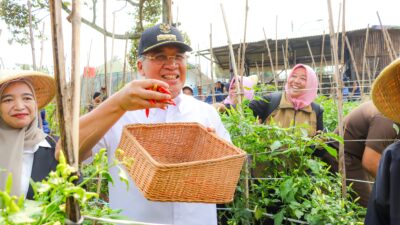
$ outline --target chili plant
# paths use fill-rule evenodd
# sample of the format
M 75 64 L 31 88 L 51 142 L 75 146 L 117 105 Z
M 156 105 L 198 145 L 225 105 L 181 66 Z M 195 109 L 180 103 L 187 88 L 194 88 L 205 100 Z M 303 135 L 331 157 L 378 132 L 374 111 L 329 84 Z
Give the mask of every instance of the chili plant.
M 304 223 L 313 224 L 361 224 L 365 215 L 365 209 L 356 204 L 357 199 L 345 198 L 341 197 L 341 185 L 340 176 L 329 171 L 328 165 L 312 154 L 318 149 L 336 157 L 336 150 L 324 143 L 328 140 L 333 139 L 343 141 L 340 137 L 332 133 L 322 133 L 312 137 L 308 137 L 306 126 L 300 126 L 285 128 L 281 128 L 273 124 L 259 124 L 248 105 L 248 101 L 243 103 L 241 114 L 233 108 L 221 117 L 230 134 L 234 144 L 247 152 L 249 161 L 251 178 L 249 180 L 243 173 L 233 202 L 227 206 L 232 210 L 221 217 L 222 220 L 227 220 L 227 224 L 257 224 L 261 223 L 288 224 Z M 249 195 L 245 197 L 246 182 L 248 183 Z
M 66 217 L 65 210 L 66 199 L 73 196 L 78 202 L 81 208 L 81 214 L 94 217 L 111 218 L 124 218 L 118 215 L 119 210 L 113 210 L 106 204 L 98 204 L 98 197 L 97 193 L 87 191 L 83 188 L 92 178 L 101 174 L 103 178 L 112 183 L 114 181 L 108 171 L 111 166 L 116 166 L 120 163 L 115 160 L 111 165 L 103 163 L 107 160 L 105 152 L 107 151 L 103 148 L 99 153 L 95 155 L 92 163 L 95 170 L 89 177 L 80 182 L 78 182 L 77 170 L 67 164 L 64 156 L 61 152 L 59 161 L 56 170 L 50 173 L 47 179 L 37 183 L 31 182 L 35 195 L 34 197 L 35 201 L 25 200 L 23 195 L 19 197 L 10 195 L 12 180 L 11 174 L 7 180 L 5 190 L 0 192 L 0 224 L 63 224 Z M 128 182 L 125 174 L 121 172 L 120 177 L 128 186 Z M 130 160 L 122 163 L 132 163 Z M 85 221 L 86 224 L 92 224 L 88 221 Z

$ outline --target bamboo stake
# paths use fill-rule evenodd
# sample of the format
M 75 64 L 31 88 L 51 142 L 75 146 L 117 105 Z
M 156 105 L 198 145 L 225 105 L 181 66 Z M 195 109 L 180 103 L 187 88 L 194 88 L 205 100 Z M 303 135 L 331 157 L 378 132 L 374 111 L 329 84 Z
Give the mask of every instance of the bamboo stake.
M 264 53 L 262 53 L 262 57 L 261 68 L 262 75 L 261 73 L 261 79 L 260 79 L 262 84 L 264 84 Z
M 308 40 L 306 41 L 308 48 L 312 61 L 312 66 L 315 71 L 316 71 L 316 65 L 312 51 Z M 318 82 L 320 92 L 321 90 L 322 92 L 321 80 L 320 82 Z
M 57 89 L 57 112 L 60 125 L 60 129 L 61 145 L 66 157 L 68 164 L 74 167 L 77 172 L 78 170 L 78 141 L 77 137 L 79 136 L 78 122 L 79 118 L 79 70 L 79 56 L 80 18 L 80 0 L 74 0 L 72 3 L 72 11 L 70 16 L 72 23 L 72 71 L 71 82 L 72 88 L 68 85 L 65 70 L 64 53 L 62 29 L 61 10 L 61 1 L 54 0 L 50 0 L 49 4 L 51 21 L 51 26 L 53 49 L 54 70 Z M 67 213 L 66 223 L 73 224 L 77 224 L 82 223 L 83 218 L 81 216 L 79 206 L 74 198 L 72 197 L 67 199 L 66 208 L 66 215 Z
M 287 67 L 286 58 L 284 46 L 283 45 L 281 46 L 282 50 L 282 54 L 284 61 L 284 66 L 285 72 L 287 75 L 287 70 L 288 68 Z
M 288 39 L 286 36 L 285 49 L 285 57 L 284 58 L 286 59 L 286 63 L 287 67 L 290 67 L 289 63 L 288 54 Z
M 113 60 L 114 54 L 114 43 L 115 37 L 114 39 L 115 31 L 115 18 L 116 12 L 113 12 L 113 23 L 112 40 L 111 52 L 110 65 L 110 69 L 109 82 L 110 86 L 109 84 L 108 96 L 111 96 L 112 94 L 113 84 L 112 80 L 113 76 L 113 68 L 114 58 Z
M 41 52 L 40 56 L 39 69 L 43 69 L 43 63 L 44 49 L 44 45 L 45 37 L 44 39 L 45 26 L 45 22 L 43 22 L 43 25 L 41 35 L 41 43 L 40 52 Z
M 247 24 L 248 6 L 248 0 L 246 0 L 245 11 L 245 17 L 244 32 L 244 36 L 242 50 L 242 54 L 241 69 L 240 77 L 241 75 L 241 81 L 243 81 L 243 77 L 245 72 L 245 61 L 246 45 L 246 40 Z M 240 82 L 240 93 L 244 93 L 244 91 L 243 82 Z M 248 185 L 247 181 L 246 184 Z M 245 171 L 248 172 L 247 170 Z M 247 189 L 248 191 L 248 186 Z M 247 169 L 247 167 L 245 168 Z
M 368 23 L 365 37 L 365 40 L 363 52 L 363 56 L 362 71 L 362 85 L 361 83 L 362 90 L 364 89 L 365 85 L 365 71 L 366 57 L 366 53 L 368 44 L 369 32 L 369 25 Z
M 319 83 L 320 83 L 324 82 L 323 81 L 323 65 L 324 53 L 325 37 L 325 29 L 323 32 L 322 44 L 321 48 L 320 65 L 319 79 Z M 322 88 L 320 92 L 321 94 L 322 92 Z M 322 84 L 320 86 L 321 89 L 322 85 Z
M 211 76 L 212 84 L 213 86 L 214 85 L 214 81 L 213 66 L 213 56 L 212 39 L 212 24 L 210 24 L 210 36 L 209 34 L 210 40 L 210 60 Z M 213 105 L 216 101 L 215 94 L 215 88 L 212 86 L 211 90 L 212 95 L 212 99 Z
M 104 49 L 104 81 L 105 85 L 106 93 L 108 93 L 107 76 L 107 37 L 105 33 L 104 33 L 103 37 Z M 108 0 L 104 0 L 103 3 L 103 29 L 106 30 L 106 18 L 107 18 L 106 14 L 107 10 L 106 11 L 107 3 L 106 5 L 107 1 Z
M 345 1 L 347 0 L 343 0 L 342 8 L 343 6 L 342 15 L 342 37 L 341 44 L 342 42 L 341 54 L 341 63 L 343 66 L 344 62 L 344 57 L 345 43 L 344 45 L 346 36 L 345 21 L 345 7 L 346 3 Z M 340 73 L 343 74 L 343 72 L 341 69 Z M 339 29 L 338 32 L 339 34 Z
M 347 46 L 349 50 L 350 55 L 353 66 L 355 70 L 357 82 L 359 87 L 360 85 L 360 78 L 356 62 L 354 58 L 353 52 L 349 41 L 347 37 L 345 39 Z M 362 99 L 364 96 L 364 94 L 361 87 L 360 90 Z
M 335 81 L 338 85 L 336 86 L 336 90 L 338 101 L 338 124 L 339 136 L 343 137 L 344 130 L 343 129 L 343 110 L 342 89 L 343 85 L 342 80 L 339 73 L 339 61 L 337 53 L 338 45 L 336 37 L 334 34 L 333 19 L 331 5 L 331 1 L 327 0 L 328 6 L 329 20 L 329 24 L 331 43 L 333 51 L 332 50 L 333 55 L 334 67 L 334 75 Z M 345 159 L 344 154 L 344 147 L 343 143 L 339 143 L 339 173 L 341 174 L 342 188 L 342 198 L 346 198 L 347 195 L 346 182 Z
M 34 40 L 32 20 L 32 13 L 31 11 L 32 7 L 31 0 L 28 0 L 27 2 L 28 10 L 29 28 L 29 33 L 31 49 L 32 58 L 32 62 L 33 70 L 37 70 L 36 64 L 35 47 Z
M 92 40 L 91 40 L 89 48 L 87 61 L 86 66 L 86 68 L 84 70 L 83 81 L 84 79 L 82 87 L 85 86 L 85 88 L 84 88 L 86 92 L 85 95 L 85 101 L 83 105 L 85 105 L 84 106 L 86 110 L 86 106 L 88 106 L 90 104 L 89 101 L 91 98 L 91 92 L 89 90 L 89 82 L 90 80 L 88 76 L 89 70 L 90 54 L 91 52 Z M 81 95 L 83 95 L 83 89 L 81 92 Z
M 199 50 L 200 52 L 199 48 L 199 44 L 197 50 L 198 54 L 197 59 L 198 65 L 197 70 L 198 68 L 199 81 L 200 91 L 201 93 L 198 94 L 202 96 L 203 94 L 203 84 L 202 79 L 201 68 L 200 61 Z
M 277 39 L 278 33 L 277 35 L 278 31 L 278 15 L 276 15 L 275 33 L 276 34 L 275 41 L 275 68 L 278 69 L 278 37 Z
M 127 52 L 128 40 L 130 39 L 126 39 L 125 41 L 124 56 L 123 72 L 122 86 L 124 86 L 126 82 L 126 71 L 127 59 L 128 55 L 127 57 Z
M 391 39 L 389 42 L 389 38 L 391 38 L 387 36 L 386 29 L 382 24 L 378 11 L 376 12 L 378 17 L 378 18 L 381 28 L 387 50 L 389 54 L 389 55 L 391 62 L 392 60 L 393 62 L 396 57 L 396 54 L 392 51 L 395 49 L 392 49 L 391 44 L 390 45 Z
M 267 48 L 268 53 L 270 61 L 271 68 L 275 84 L 276 88 L 276 90 L 280 90 L 278 89 L 278 85 L 277 74 L 275 73 L 272 57 L 269 46 L 267 38 L 265 33 L 265 29 L 263 28 L 264 35 L 265 41 Z
M 236 65 L 235 58 L 232 45 L 230 36 L 226 19 L 223 6 L 222 3 L 220 5 L 224 21 L 228 42 L 229 49 L 230 53 L 231 61 L 232 59 L 232 64 L 234 75 L 235 77 L 238 73 L 238 71 Z M 240 93 L 240 87 L 239 82 L 235 82 L 237 94 L 238 102 L 240 105 L 242 102 L 242 97 Z M 239 111 L 240 113 L 240 108 Z

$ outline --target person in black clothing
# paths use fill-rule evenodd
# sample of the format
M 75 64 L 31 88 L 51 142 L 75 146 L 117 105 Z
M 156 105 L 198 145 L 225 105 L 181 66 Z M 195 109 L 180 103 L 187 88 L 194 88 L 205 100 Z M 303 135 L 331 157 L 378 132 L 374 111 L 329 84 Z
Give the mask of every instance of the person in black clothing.
M 24 195 L 29 199 L 33 199 L 33 192 L 29 182 L 31 178 L 34 181 L 40 181 L 46 177 L 50 171 L 55 170 L 58 163 L 55 157 L 55 141 L 49 136 L 44 133 L 39 127 L 39 110 L 49 103 L 55 97 L 55 85 L 54 78 L 46 74 L 30 71 L 0 71 L 0 156 L 0 167 L 5 170 L 0 172 L 0 188 L 4 189 L 7 178 L 11 172 L 13 183 L 11 193 L 13 195 Z
M 380 161 L 375 183 L 371 193 L 364 225 L 396 225 L 400 224 L 400 142 L 397 141 L 385 149 Z M 400 57 L 384 69 L 375 81 L 372 88 L 372 99 L 378 110 L 388 118 L 397 123 L 397 128 L 400 123 L 400 66 Z

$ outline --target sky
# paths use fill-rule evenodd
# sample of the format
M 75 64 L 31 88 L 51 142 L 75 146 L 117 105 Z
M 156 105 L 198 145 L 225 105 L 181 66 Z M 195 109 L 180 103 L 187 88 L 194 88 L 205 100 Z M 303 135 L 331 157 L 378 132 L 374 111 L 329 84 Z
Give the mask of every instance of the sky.
M 248 0 L 248 8 L 246 41 L 250 42 L 264 40 L 263 27 L 266 32 L 267 38 L 275 39 L 276 34 L 279 38 L 322 34 L 323 31 L 329 33 L 328 18 L 328 1 L 320 0 Z M 212 24 L 213 47 L 227 45 L 228 41 L 221 8 L 223 7 L 232 43 L 242 42 L 244 38 L 245 16 L 245 0 L 173 0 L 173 6 L 172 10 L 173 20 L 180 22 L 180 29 L 188 33 L 193 50 L 201 50 L 210 48 L 210 24 Z M 376 12 L 379 12 L 383 24 L 400 26 L 399 0 L 346 0 L 346 30 L 360 29 L 379 24 Z M 8 40 L 10 36 L 3 21 L 0 21 L 0 27 L 2 31 L 0 35 L 0 66 L 11 69 L 17 64 L 32 64 L 30 45 L 22 46 L 16 43 L 9 44 Z M 98 66 L 104 63 L 103 42 L 103 36 L 99 33 L 86 25 L 82 24 L 81 31 L 81 50 L 80 67 L 83 68 L 88 62 L 92 66 Z M 124 33 L 130 30 L 133 24 L 133 19 L 127 12 L 131 7 L 124 7 L 124 1 L 107 0 L 107 29 L 112 31 L 113 23 L 112 12 L 124 8 L 116 14 L 115 33 Z M 64 41 L 67 70 L 69 69 L 70 55 L 71 26 L 65 19 L 67 15 L 63 16 Z M 53 63 L 51 45 L 50 22 L 47 20 L 45 32 L 48 38 L 44 46 L 44 64 L 51 68 Z M 115 39 L 113 57 L 123 58 L 125 41 Z M 342 0 L 331 0 L 335 30 L 339 19 L 339 10 Z M 112 39 L 107 38 L 107 59 L 111 58 Z M 102 6 L 100 2 L 97 23 L 102 27 Z M 38 63 L 40 56 L 40 42 L 36 40 L 36 58 Z M 90 15 L 90 11 L 83 9 L 82 13 L 84 17 Z M 196 62 L 201 59 L 192 56 L 189 61 Z M 276 33 L 276 21 L 278 29 Z

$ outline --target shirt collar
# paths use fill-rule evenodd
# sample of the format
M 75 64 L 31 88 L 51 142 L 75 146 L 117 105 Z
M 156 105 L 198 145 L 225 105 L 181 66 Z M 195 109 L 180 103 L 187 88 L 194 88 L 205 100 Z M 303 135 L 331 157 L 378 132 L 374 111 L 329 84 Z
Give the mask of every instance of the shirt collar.
M 288 100 L 287 101 L 286 94 L 284 91 L 282 94 L 281 100 L 279 106 L 281 108 L 290 108 L 294 109 L 294 107 L 292 103 Z M 298 110 L 304 111 L 310 113 L 312 112 L 312 109 L 311 104 L 307 106 L 300 109 Z

